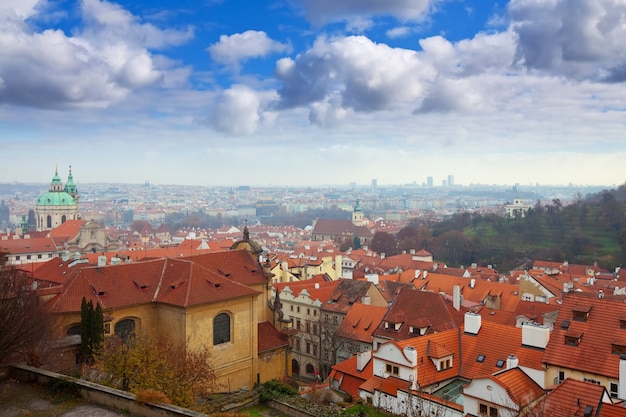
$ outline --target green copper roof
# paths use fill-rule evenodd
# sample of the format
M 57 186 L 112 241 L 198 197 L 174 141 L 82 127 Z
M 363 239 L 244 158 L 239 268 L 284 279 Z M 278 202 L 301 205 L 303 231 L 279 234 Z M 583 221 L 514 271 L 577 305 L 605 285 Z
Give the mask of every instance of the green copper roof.
M 73 176 L 71 171 L 71 167 L 70 165 L 70 169 L 67 182 L 64 189 L 65 192 L 73 194 L 77 194 L 78 192 L 76 184 L 74 183 Z
M 37 206 L 76 206 L 76 203 L 74 199 L 69 193 L 61 191 L 62 192 L 55 192 L 49 191 L 40 196 L 37 202 Z

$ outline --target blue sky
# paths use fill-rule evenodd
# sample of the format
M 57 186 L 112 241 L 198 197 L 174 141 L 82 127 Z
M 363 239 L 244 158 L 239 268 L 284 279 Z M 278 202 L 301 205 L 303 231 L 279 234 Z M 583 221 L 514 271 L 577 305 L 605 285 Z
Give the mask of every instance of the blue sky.
M 437 184 L 451 173 L 458 184 L 585 184 L 614 186 L 624 183 L 626 151 L 626 1 L 621 0 L 515 0 L 507 1 L 443 0 L 229 0 L 133 1 L 3 0 L 0 4 L 0 182 L 49 182 L 57 164 L 62 177 L 70 164 L 76 181 L 204 185 L 282 185 L 367 184 L 375 177 L 380 185 L 422 183 L 431 175 Z

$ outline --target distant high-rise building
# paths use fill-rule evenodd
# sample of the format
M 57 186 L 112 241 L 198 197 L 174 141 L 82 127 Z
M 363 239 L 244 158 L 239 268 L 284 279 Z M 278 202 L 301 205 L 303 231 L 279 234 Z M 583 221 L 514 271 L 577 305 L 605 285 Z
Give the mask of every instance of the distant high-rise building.
M 452 175 L 448 175 L 447 180 L 447 185 L 449 186 L 453 186 L 454 184 L 454 176 Z
M 433 187 L 433 178 L 432 176 L 428 176 L 427 179 L 427 186 L 429 187 Z
M 371 182 L 371 187 L 372 191 L 375 191 L 377 188 L 377 179 L 372 179 Z

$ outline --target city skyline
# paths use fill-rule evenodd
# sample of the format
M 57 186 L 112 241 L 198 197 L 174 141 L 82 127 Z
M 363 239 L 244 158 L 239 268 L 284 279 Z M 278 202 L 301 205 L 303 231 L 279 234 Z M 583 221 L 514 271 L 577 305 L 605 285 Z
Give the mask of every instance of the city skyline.
M 455 185 L 486 184 L 514 185 L 559 184 L 618 186 L 626 179 L 620 169 L 626 156 L 626 44 L 626 8 L 611 1 L 591 0 L 579 2 L 432 0 L 373 1 L 285 0 L 250 2 L 235 0 L 197 2 L 69 0 L 9 0 L 0 5 L 0 141 L 3 157 L 0 166 L 0 182 L 44 183 L 51 179 L 56 166 L 64 179 L 71 164 L 77 183 L 140 183 L 219 186 L 308 186 L 367 184 L 374 178 L 378 186 L 426 183 L 431 176 L 436 187 L 451 176 Z

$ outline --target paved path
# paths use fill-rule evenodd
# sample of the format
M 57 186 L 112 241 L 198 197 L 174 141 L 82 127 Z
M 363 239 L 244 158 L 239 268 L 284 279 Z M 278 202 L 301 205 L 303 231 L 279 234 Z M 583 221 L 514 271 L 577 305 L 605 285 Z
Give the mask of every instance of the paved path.
M 0 417 L 24 417 L 29 416 L 48 417 L 118 417 L 121 415 L 131 416 L 118 410 L 108 408 L 82 401 L 65 401 L 57 403 L 52 401 L 43 388 L 35 385 L 22 383 L 12 380 L 2 380 L 0 383 Z

